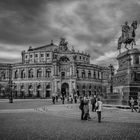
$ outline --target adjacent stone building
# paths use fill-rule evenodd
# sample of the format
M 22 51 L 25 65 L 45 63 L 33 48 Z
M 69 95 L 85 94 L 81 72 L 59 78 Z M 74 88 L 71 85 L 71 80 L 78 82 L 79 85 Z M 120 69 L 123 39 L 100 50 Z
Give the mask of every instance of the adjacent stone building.
M 12 68 L 11 64 L 0 63 L 0 97 L 4 97 L 6 93 L 6 89 L 8 88 L 9 81 L 11 76 L 10 73 L 10 72 L 12 69 Z
M 83 94 L 100 94 L 105 95 L 108 84 L 109 73 L 109 69 L 107 67 L 97 66 L 99 65 L 90 64 L 90 55 L 86 53 L 80 52 L 75 51 L 74 48 L 70 49 L 68 47 L 68 43 L 63 37 L 60 41 L 59 45 L 56 45 L 52 42 L 47 45 L 35 48 L 29 47 L 28 51 L 22 51 L 22 63 L 16 63 L 12 65 L 12 80 L 14 84 L 13 88 L 15 97 L 26 97 L 24 96 L 33 97 L 40 97 L 44 98 L 49 97 L 54 93 L 59 95 L 63 94 L 68 95 L 77 93 L 78 95 Z

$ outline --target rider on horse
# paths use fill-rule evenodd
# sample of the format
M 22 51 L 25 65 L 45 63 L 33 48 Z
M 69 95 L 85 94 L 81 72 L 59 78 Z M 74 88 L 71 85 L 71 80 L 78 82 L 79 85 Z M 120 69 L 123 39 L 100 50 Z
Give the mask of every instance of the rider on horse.
M 122 25 L 122 37 L 126 39 L 129 37 L 129 32 L 130 28 L 127 21 L 126 21 L 124 25 Z
M 127 20 L 123 26 L 122 24 L 122 35 L 119 37 L 118 42 L 118 49 L 121 54 L 121 51 L 122 43 L 126 45 L 124 46 L 128 51 L 129 49 L 127 47 L 128 44 L 131 44 L 131 48 L 133 48 L 133 45 L 136 45 L 135 40 L 135 31 L 137 28 L 137 21 L 133 21 L 131 25 L 132 26 L 129 26 Z

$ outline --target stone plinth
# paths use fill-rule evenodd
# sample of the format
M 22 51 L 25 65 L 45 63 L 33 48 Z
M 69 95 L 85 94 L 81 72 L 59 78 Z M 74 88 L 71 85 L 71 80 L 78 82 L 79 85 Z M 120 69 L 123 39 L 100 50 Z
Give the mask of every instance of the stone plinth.
M 137 48 L 133 49 L 128 51 L 126 51 L 118 55 L 117 58 L 119 67 L 116 74 L 114 75 L 113 80 L 113 88 L 114 92 L 119 93 L 122 97 L 122 101 L 128 103 L 130 97 L 133 97 L 136 101 L 138 97 L 138 93 L 140 92 L 140 52 Z

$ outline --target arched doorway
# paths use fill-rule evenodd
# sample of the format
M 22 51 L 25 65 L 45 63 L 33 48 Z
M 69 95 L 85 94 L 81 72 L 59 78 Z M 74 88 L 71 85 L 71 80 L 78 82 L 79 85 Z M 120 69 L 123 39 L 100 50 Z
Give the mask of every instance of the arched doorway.
M 33 86 L 31 85 L 29 85 L 28 90 L 28 97 L 32 97 L 33 93 Z
M 37 97 L 40 97 L 41 95 L 41 89 L 42 91 L 41 85 L 38 85 L 37 88 Z
M 61 87 L 61 92 L 62 96 L 68 96 L 69 94 L 69 84 L 67 83 L 63 83 Z
M 14 86 L 13 88 L 14 98 L 17 98 L 17 86 Z
M 82 88 L 82 92 L 85 97 L 86 92 L 85 91 L 85 85 L 83 85 Z
M 21 87 L 21 97 L 25 98 L 25 89 L 23 84 Z
M 50 97 L 50 92 L 51 88 L 50 85 L 47 85 L 46 88 L 46 96 L 44 97 Z

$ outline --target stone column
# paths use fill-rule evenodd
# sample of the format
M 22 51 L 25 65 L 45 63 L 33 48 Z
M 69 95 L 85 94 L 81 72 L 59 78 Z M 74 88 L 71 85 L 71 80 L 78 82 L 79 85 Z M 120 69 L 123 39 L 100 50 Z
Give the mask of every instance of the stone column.
M 52 76 L 56 75 L 55 74 L 55 65 L 53 63 L 52 70 Z
M 43 82 L 42 85 L 43 86 L 42 89 L 42 97 L 45 98 L 45 82 Z
M 55 63 L 55 75 L 57 75 L 57 65 Z
M 74 64 L 73 67 L 73 75 L 76 76 L 76 68 Z
M 42 66 L 41 70 L 42 72 L 41 78 L 45 77 L 44 76 L 44 71 L 43 73 L 44 68 Z
M 135 64 L 134 63 L 134 56 L 132 55 L 129 57 L 131 58 L 130 62 L 131 60 L 131 65 Z M 140 56 L 139 58 L 139 63 L 140 61 Z
M 57 88 L 58 84 L 57 86 L 57 81 L 55 81 L 54 93 L 56 94 L 57 92 Z
M 37 68 L 34 68 L 34 77 L 36 80 L 37 76 Z
M 69 93 L 73 98 L 72 87 L 73 89 L 72 85 L 72 81 L 69 81 Z
M 20 93 L 20 84 L 19 83 L 15 84 L 17 85 L 17 94 L 19 97 Z
M 35 83 L 32 84 L 33 88 L 33 96 L 36 96 L 35 91 Z
M 37 83 L 34 83 L 34 95 L 37 96 Z
M 70 66 L 70 76 L 72 76 L 72 66 Z
M 27 66 L 26 71 L 26 79 L 28 79 L 28 75 L 29 69 Z
M 57 66 L 57 75 L 59 75 L 60 71 L 59 70 L 59 66 Z

